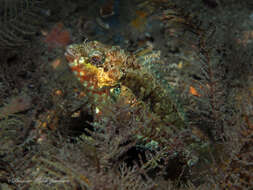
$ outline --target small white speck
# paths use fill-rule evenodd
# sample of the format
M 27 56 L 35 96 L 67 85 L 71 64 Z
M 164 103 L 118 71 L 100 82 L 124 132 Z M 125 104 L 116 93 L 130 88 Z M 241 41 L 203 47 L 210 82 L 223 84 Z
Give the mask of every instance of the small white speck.
M 71 62 L 70 64 L 69 62 L 70 67 L 72 67 L 76 66 L 75 62 Z
M 98 107 L 97 108 L 96 106 L 95 112 L 97 115 L 100 111 Z
M 94 100 L 97 101 L 98 101 L 99 97 L 99 95 L 98 94 L 94 94 Z
M 78 64 L 77 60 L 75 59 L 73 63 L 71 63 L 75 66 L 79 65 Z
M 82 56 L 79 60 L 79 63 L 83 64 L 84 62 L 85 64 L 85 60 Z
M 86 87 L 88 86 L 88 83 L 87 82 L 83 82 L 83 86 Z

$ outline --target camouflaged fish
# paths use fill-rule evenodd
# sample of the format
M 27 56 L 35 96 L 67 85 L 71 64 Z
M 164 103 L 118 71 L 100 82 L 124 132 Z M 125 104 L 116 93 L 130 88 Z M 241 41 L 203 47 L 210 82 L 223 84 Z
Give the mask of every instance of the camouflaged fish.
M 86 89 L 93 93 L 97 93 L 99 94 L 106 93 L 106 89 L 117 85 L 119 80 L 123 77 L 124 67 L 128 66 L 128 57 L 123 50 L 119 49 L 118 47 L 114 47 L 110 48 L 96 41 L 91 42 L 87 42 L 83 44 L 76 44 L 68 46 L 65 55 L 69 63 L 71 69 L 78 79 L 83 85 Z
M 105 97 L 110 95 L 109 91 L 118 86 L 120 86 L 122 92 L 126 88 L 130 90 L 137 100 L 147 105 L 151 112 L 159 116 L 160 118 L 166 125 L 171 124 L 178 127 L 185 127 L 184 115 L 178 111 L 178 106 L 172 100 L 168 90 L 164 89 L 156 80 L 154 76 L 145 68 L 148 64 L 146 59 L 141 56 L 141 58 L 125 51 L 117 46 L 108 46 L 96 41 L 91 41 L 80 44 L 74 44 L 67 47 L 65 54 L 65 56 L 69 63 L 70 68 L 89 94 L 94 97 L 97 97 L 92 101 L 96 101 L 98 97 L 102 96 Z M 122 97 L 125 94 L 121 93 Z

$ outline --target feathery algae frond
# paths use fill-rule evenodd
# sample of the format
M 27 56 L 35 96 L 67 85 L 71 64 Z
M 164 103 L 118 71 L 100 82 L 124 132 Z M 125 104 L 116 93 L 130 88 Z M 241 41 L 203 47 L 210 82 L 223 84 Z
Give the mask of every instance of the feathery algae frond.
M 45 2 L 45 0 L 0 0 L 0 26 L 1 24 L 0 33 L 0 49 L 6 49 L 18 47 L 23 45 L 30 41 L 30 40 L 37 32 L 39 27 L 44 20 L 46 15 L 46 10 L 41 7 Z

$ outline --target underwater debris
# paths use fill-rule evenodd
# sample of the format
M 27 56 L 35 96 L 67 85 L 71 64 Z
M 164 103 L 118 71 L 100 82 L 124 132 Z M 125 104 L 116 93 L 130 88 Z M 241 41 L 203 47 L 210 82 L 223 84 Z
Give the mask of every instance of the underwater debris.
M 99 12 L 101 17 L 104 18 L 106 18 L 114 15 L 115 14 L 114 11 L 114 0 L 107 0 L 106 3 L 103 4 L 100 8 L 100 12 Z

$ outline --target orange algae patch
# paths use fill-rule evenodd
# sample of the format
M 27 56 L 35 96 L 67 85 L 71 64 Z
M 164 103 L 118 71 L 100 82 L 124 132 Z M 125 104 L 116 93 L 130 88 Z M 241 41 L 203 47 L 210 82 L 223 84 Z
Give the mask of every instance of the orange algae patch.
M 143 11 L 137 10 L 136 13 L 137 17 L 133 20 L 131 22 L 131 26 L 135 28 L 140 31 L 142 31 L 143 30 L 146 23 L 146 21 L 147 13 Z
M 189 94 L 193 94 L 192 95 L 200 97 L 201 96 L 194 87 L 190 86 L 189 92 L 191 93 Z
M 53 68 L 56 69 L 60 66 L 61 62 L 62 61 L 58 58 L 54 60 L 51 65 L 52 65 Z
M 56 89 L 58 90 L 55 90 L 53 94 L 57 96 L 62 96 L 63 94 L 63 93 L 60 89 Z
M 63 23 L 60 22 L 55 25 L 49 33 L 47 33 L 45 38 L 44 41 L 45 42 L 48 44 L 49 48 L 64 47 L 68 45 L 71 41 L 71 37 L 69 32 L 65 29 Z

